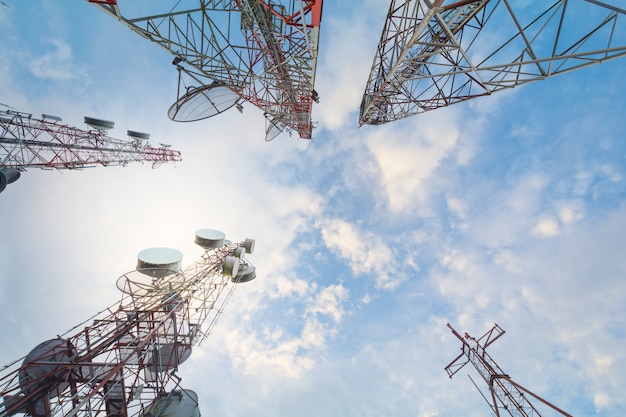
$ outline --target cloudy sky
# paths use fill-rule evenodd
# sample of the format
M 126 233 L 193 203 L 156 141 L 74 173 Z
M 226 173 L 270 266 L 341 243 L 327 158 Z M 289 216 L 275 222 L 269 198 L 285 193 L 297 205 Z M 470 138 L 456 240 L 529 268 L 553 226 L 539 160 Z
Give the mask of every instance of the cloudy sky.
M 490 410 L 467 376 L 486 388 L 470 365 L 450 380 L 443 368 L 459 354 L 460 344 L 445 324 L 478 337 L 498 323 L 507 333 L 489 348 L 492 356 L 513 379 L 576 416 L 625 416 L 626 356 L 626 255 L 626 143 L 625 60 L 617 60 L 386 125 L 358 127 L 358 109 L 389 3 L 383 0 L 329 2 L 324 6 L 316 87 L 321 99 L 312 116 L 318 125 L 310 142 L 285 134 L 266 144 L 262 112 L 250 106 L 200 122 L 180 124 L 168 120 L 166 112 L 175 99 L 177 75 L 170 56 L 84 1 L 3 1 L 0 5 L 0 30 L 3 58 L 0 62 L 0 102 L 26 112 L 56 114 L 69 124 L 84 128 L 83 115 L 116 121 L 110 136 L 124 138 L 126 129 L 150 132 L 153 144 L 164 142 L 183 152 L 183 162 L 154 169 L 143 164 L 69 172 L 30 170 L 0 195 L 0 334 L 0 364 L 26 355 L 35 345 L 67 330 L 119 298 L 115 279 L 134 267 L 139 250 L 164 245 L 182 250 L 186 266 L 199 258 L 202 251 L 193 244 L 195 229 L 222 229 L 231 240 L 256 239 L 257 280 L 239 287 L 209 339 L 180 367 L 184 386 L 199 393 L 201 413 L 227 417 L 488 416 Z

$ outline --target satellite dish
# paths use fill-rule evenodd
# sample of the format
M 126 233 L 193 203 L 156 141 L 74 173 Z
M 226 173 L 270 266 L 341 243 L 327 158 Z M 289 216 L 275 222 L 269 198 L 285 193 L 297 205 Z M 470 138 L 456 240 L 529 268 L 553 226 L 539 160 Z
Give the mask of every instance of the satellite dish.
M 151 134 L 147 133 L 139 132 L 137 131 L 127 130 L 127 136 L 128 136 L 132 139 L 139 141 L 144 140 L 148 140 Z
M 173 270 L 153 268 L 156 272 L 155 277 L 146 273 L 146 270 L 135 270 L 120 276 L 116 282 L 116 286 L 122 293 L 137 297 L 142 297 L 150 293 L 161 292 L 165 294 L 171 291 L 169 285 L 169 281 L 165 281 L 164 277 L 173 274 Z
M 189 417 L 200 417 L 201 414 L 199 408 L 197 395 L 194 391 L 185 389 L 183 390 L 176 390 L 167 395 L 164 395 L 157 398 L 149 405 L 143 416 L 166 416 Z
M 62 120 L 60 117 L 52 115 L 46 114 L 42 114 L 42 118 L 49 120 L 51 120 L 55 122 L 61 122 Z
M 65 339 L 58 338 L 43 342 L 36 346 L 26 357 L 19 372 L 19 384 L 22 391 L 27 394 L 38 389 L 47 393 L 49 399 L 61 395 L 70 385 L 66 382 L 70 375 L 70 370 L 66 364 L 72 362 L 73 357 L 76 353 L 74 347 Z M 49 384 L 49 386 L 42 390 L 41 384 Z M 32 362 L 37 364 L 30 365 Z
M 237 247 L 234 252 L 234 256 L 240 259 L 240 260 L 243 259 L 246 252 L 244 247 Z
M 7 168 L 5 169 L 0 169 L 0 193 L 5 189 L 7 185 L 14 182 L 21 177 L 21 172 L 14 168 Z
M 255 244 L 255 240 L 250 238 L 246 238 L 248 239 L 245 239 L 243 247 L 245 248 L 247 254 L 251 254 L 254 252 Z
M 233 277 L 237 275 L 239 268 L 239 258 L 237 258 L 233 256 L 226 256 L 226 257 L 223 263 L 223 267 L 222 274 L 225 276 Z
M 175 249 L 160 247 L 145 249 L 138 254 L 137 270 L 146 275 L 153 277 L 163 277 L 180 271 L 182 263 L 182 253 Z
M 231 281 L 235 283 L 245 283 L 251 281 L 256 278 L 256 268 L 252 265 L 247 264 L 241 266 L 236 276 L 231 277 Z
M 200 246 L 206 250 L 215 249 L 224 245 L 225 234 L 220 231 L 212 229 L 201 229 L 196 231 L 195 239 L 195 243 Z
M 223 112 L 234 106 L 240 100 L 240 95 L 231 87 L 218 83 L 211 84 L 189 89 L 187 93 L 178 99 L 168 110 L 168 116 L 171 120 L 179 122 L 189 122 L 201 120 L 214 116 Z
M 114 122 L 112 121 L 103 120 L 85 116 L 84 118 L 84 122 L 95 130 L 104 131 L 112 129 L 114 126 Z
M 160 146 L 167 148 L 171 147 L 173 145 L 161 143 L 160 142 Z
M 286 126 L 284 123 L 276 119 L 268 119 L 268 126 L 266 129 L 266 134 L 265 141 L 267 142 L 271 141 L 276 138 L 279 134 L 283 132 Z
M 192 350 L 191 345 L 179 343 L 174 343 L 163 343 L 154 348 L 152 356 L 152 360 L 149 364 L 149 370 L 159 372 L 172 370 L 185 361 L 190 357 Z

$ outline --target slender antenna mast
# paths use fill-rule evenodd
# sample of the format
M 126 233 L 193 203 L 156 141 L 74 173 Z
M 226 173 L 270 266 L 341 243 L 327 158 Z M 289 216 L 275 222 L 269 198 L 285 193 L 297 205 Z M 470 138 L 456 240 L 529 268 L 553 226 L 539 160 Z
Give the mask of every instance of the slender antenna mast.
M 572 417 L 571 415 L 514 381 L 508 376 L 486 352 L 486 348 L 505 333 L 497 324 L 477 340 L 466 332 L 462 337 L 449 323 L 448 325 L 453 334 L 462 342 L 461 353 L 445 368 L 450 378 L 468 363 L 471 362 L 484 380 L 488 384 L 492 399 L 491 409 L 500 417 L 500 408 L 506 410 L 511 417 L 541 417 L 540 413 L 528 399 L 527 394 L 554 410 L 561 415 L 567 417 Z
M 17 180 L 22 172 L 30 168 L 55 169 L 78 169 L 99 166 L 123 166 L 132 162 L 151 162 L 154 168 L 165 162 L 181 161 L 180 151 L 168 149 L 169 145 L 162 145 L 158 148 L 149 146 L 146 142 L 149 138 L 150 134 L 128 130 L 127 134 L 131 140 L 120 140 L 108 136 L 106 131 L 114 127 L 114 122 L 85 116 L 84 121 L 91 129 L 85 130 L 63 124 L 60 117 L 44 114 L 38 119 L 27 113 L 8 109 L 0 112 L 0 193 L 8 184 Z
M 226 242 L 224 233 L 215 230 L 203 229 L 196 232 L 195 242 L 205 250 L 201 259 L 185 269 L 181 269 L 182 253 L 171 248 L 151 248 L 138 253 L 137 269 L 121 276 L 115 285 L 123 294 L 121 300 L 62 335 L 37 345 L 24 359 L 7 365 L 0 370 L 0 417 L 22 414 L 34 417 L 104 416 L 109 417 L 161 416 L 199 417 L 198 398 L 193 391 L 181 388 L 177 369 L 191 354 L 192 348 L 207 338 L 238 283 L 252 281 L 256 276 L 255 268 L 244 256 L 253 252 L 256 241 L 250 239 L 237 243 Z

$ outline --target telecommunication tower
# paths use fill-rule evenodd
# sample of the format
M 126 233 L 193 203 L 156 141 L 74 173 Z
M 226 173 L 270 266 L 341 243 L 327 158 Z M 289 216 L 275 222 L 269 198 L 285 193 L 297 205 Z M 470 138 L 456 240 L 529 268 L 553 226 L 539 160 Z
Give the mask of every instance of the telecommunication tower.
M 115 285 L 123 294 L 120 301 L 78 325 L 64 335 L 42 342 L 22 359 L 5 366 L 0 372 L 0 416 L 26 415 L 35 417 L 112 416 L 118 417 L 155 416 L 199 417 L 198 396 L 191 390 L 181 388 L 178 367 L 190 356 L 192 348 L 207 338 L 238 283 L 249 282 L 256 277 L 255 268 L 244 256 L 253 252 L 255 242 L 251 238 L 239 243 L 227 242 L 223 233 L 212 229 L 201 229 L 196 232 L 195 242 L 206 251 L 201 259 L 185 269 L 181 269 L 182 253 L 171 248 L 151 248 L 138 253 L 137 269 L 121 276 Z
M 218 114 L 234 106 L 242 112 L 242 102 L 246 101 L 263 110 L 266 120 L 266 141 L 272 140 L 285 129 L 297 132 L 300 138 L 311 139 L 313 126 L 311 119 L 312 103 L 320 100 L 314 88 L 323 0 L 182 0 L 175 2 L 148 2 L 138 6 L 129 1 L 122 12 L 121 0 L 87 0 L 143 37 L 161 46 L 174 55 L 173 63 L 179 71 L 178 98 L 167 113 L 172 120 L 186 122 L 204 119 Z
M 169 149 L 169 145 L 162 144 L 159 148 L 151 147 L 143 143 L 149 138 L 149 134 L 129 130 L 127 134 L 131 140 L 119 140 L 108 136 L 106 131 L 114 127 L 114 122 L 88 117 L 84 118 L 86 124 L 90 125 L 91 130 L 84 130 L 61 123 L 60 117 L 44 114 L 39 118 L 34 118 L 32 114 L 11 110 L 0 111 L 0 193 L 9 184 L 18 179 L 21 173 L 29 168 L 58 169 L 78 169 L 87 167 L 125 165 L 131 162 L 151 162 L 154 168 L 165 162 L 181 160 L 180 152 Z
M 502 408 L 512 417 L 541 417 L 540 411 L 529 401 L 528 396 L 532 397 L 562 416 L 568 417 L 572 416 L 529 390 L 511 379 L 486 352 L 486 348 L 506 332 L 496 324 L 478 340 L 466 333 L 463 338 L 449 323 L 448 325 L 452 332 L 462 343 L 461 354 L 456 358 L 445 368 L 450 378 L 470 361 L 489 387 L 492 399 L 490 406 L 496 417 L 500 417 Z
M 624 22 L 626 10 L 620 0 L 582 0 L 578 1 L 558 0 L 528 2 L 516 0 L 392 0 L 361 103 L 359 125 L 367 124 L 378 125 L 449 105 L 589 66 L 626 55 L 626 28 Z

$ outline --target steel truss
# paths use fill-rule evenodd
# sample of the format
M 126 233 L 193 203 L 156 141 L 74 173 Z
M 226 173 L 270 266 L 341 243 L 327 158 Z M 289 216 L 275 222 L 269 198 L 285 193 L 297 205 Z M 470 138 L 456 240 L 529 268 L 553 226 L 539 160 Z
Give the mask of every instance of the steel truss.
M 361 103 L 359 124 L 378 125 L 449 105 L 589 66 L 626 55 L 626 29 L 623 25 L 626 9 L 611 4 L 619 1 L 579 0 L 575 1 L 557 0 L 525 3 L 513 0 L 392 0 L 391 4 Z
M 35 417 L 66 416 L 96 416 L 119 417 L 158 415 L 165 410 L 153 408 L 157 400 L 177 395 L 185 395 L 185 390 L 180 389 L 180 379 L 177 375 L 179 365 L 189 357 L 192 347 L 200 344 L 210 333 L 237 285 L 250 277 L 245 274 L 255 269 L 243 256 L 240 251 L 250 252 L 247 240 L 240 243 L 227 243 L 215 249 L 207 250 L 201 260 L 173 275 L 151 278 L 138 270 L 122 275 L 116 284 L 124 293 L 122 299 L 64 334 L 41 344 L 23 359 L 5 366 L 0 372 L 0 417 L 22 414 Z M 238 271 L 226 272 L 225 263 L 237 255 Z
M 165 162 L 181 161 L 180 151 L 171 150 L 164 146 L 156 148 L 145 145 L 136 140 L 120 140 L 109 137 L 103 130 L 83 130 L 60 123 L 58 118 L 44 115 L 40 118 L 33 118 L 31 114 L 8 110 L 0 113 L 0 168 L 13 168 L 23 171 L 29 168 L 75 169 L 98 166 L 106 166 L 125 165 L 131 162 L 152 162 L 154 167 Z
M 174 55 L 176 64 L 189 73 L 192 79 L 204 85 L 215 83 L 228 87 L 246 101 L 262 109 L 269 121 L 297 132 L 301 138 L 310 139 L 312 135 L 311 111 L 313 102 L 318 100 L 314 87 L 322 7 L 322 0 L 180 0 L 173 6 L 168 2 L 151 2 L 141 9 L 131 2 L 124 5 L 124 14 L 116 0 L 88 0 L 93 4 L 143 37 L 161 46 Z
M 504 409 L 511 417 L 542 417 L 537 409 L 529 400 L 528 395 L 544 404 L 563 416 L 568 417 L 572 416 L 529 390 L 511 379 L 486 352 L 486 348 L 494 342 L 506 332 L 496 324 L 496 325 L 477 340 L 465 332 L 464 338 L 449 324 L 448 325 L 453 334 L 462 342 L 461 353 L 445 368 L 450 378 L 468 363 L 472 363 L 480 375 L 489 386 L 492 402 L 490 406 L 496 417 L 500 417 L 500 410 Z

